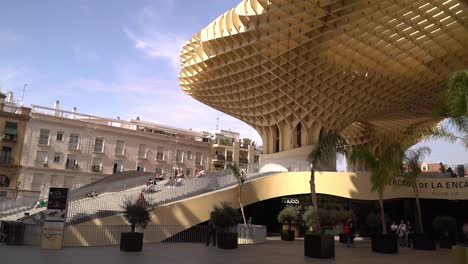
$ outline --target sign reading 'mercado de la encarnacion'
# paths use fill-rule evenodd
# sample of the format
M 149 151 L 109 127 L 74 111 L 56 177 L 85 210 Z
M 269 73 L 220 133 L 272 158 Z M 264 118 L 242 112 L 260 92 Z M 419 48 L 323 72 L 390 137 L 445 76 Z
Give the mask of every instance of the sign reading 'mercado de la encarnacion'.
M 466 199 L 468 192 L 468 178 L 419 178 L 416 183 L 412 183 L 404 179 L 397 178 L 392 180 L 389 185 L 399 188 L 409 188 L 413 189 L 416 185 L 419 193 L 422 198 L 455 199 Z

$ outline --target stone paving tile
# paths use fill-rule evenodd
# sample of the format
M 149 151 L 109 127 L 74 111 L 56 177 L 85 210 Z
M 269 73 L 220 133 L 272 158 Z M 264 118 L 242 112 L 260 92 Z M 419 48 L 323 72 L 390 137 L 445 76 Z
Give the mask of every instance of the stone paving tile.
M 265 245 L 249 245 L 241 246 L 236 250 L 221 250 L 214 247 L 207 247 L 201 244 L 146 244 L 142 253 L 130 253 L 120 252 L 118 247 L 67 248 L 59 251 L 43 250 L 38 248 L 0 245 L 0 264 L 20 263 L 47 264 L 63 263 L 68 264 L 85 264 L 100 263 L 105 264 L 136 263 L 166 263 L 175 264 L 179 263 L 190 264 L 209 264 L 213 263 L 228 264 L 250 263 L 287 264 L 305 263 L 350 264 L 364 264 L 368 263 L 391 264 L 440 264 L 451 263 L 451 251 L 447 249 L 439 249 L 435 251 L 418 251 L 402 247 L 398 255 L 390 255 L 371 253 L 369 241 L 359 241 L 354 249 L 341 244 L 336 243 L 336 259 L 323 260 L 303 257 L 303 241 L 299 240 L 292 242 L 269 240 Z

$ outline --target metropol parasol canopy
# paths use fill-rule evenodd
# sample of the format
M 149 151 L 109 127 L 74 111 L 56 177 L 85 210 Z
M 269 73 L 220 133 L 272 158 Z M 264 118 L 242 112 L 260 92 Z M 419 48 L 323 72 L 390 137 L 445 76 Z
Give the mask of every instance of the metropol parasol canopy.
M 245 0 L 220 16 L 206 27 L 191 37 L 185 44 L 181 53 L 182 68 L 179 74 L 179 86 L 189 95 L 201 102 L 244 121 L 257 130 L 263 138 L 263 153 L 274 153 L 316 143 L 321 131 L 335 131 L 344 136 L 351 144 L 372 143 L 384 138 L 400 141 L 417 128 L 434 125 L 441 120 L 433 116 L 434 109 L 441 103 L 439 94 L 446 86 L 451 72 L 468 67 L 468 2 L 461 0 L 399 0 L 387 1 L 367 0 L 341 1 L 297 0 Z

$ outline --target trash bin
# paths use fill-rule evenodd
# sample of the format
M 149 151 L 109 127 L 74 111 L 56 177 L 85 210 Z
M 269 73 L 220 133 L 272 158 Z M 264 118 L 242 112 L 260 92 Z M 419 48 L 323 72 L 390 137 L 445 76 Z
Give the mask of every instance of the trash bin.
M 456 245 L 452 246 L 452 263 L 455 264 L 468 264 L 468 245 Z
M 15 221 L 17 222 L 9 221 L 4 221 L 2 227 L 3 225 L 3 232 L 6 236 L 5 239 L 5 243 L 8 245 L 23 245 L 25 228 L 25 224 L 21 222 Z

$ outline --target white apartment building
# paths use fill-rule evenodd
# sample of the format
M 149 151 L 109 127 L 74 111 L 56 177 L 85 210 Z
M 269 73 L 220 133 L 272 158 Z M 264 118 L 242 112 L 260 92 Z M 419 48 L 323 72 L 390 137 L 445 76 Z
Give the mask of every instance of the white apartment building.
M 247 138 L 241 139 L 238 132 L 223 130 L 217 130 L 210 133 L 212 142 L 211 155 L 211 170 L 213 171 L 225 169 L 230 163 L 237 163 L 240 168 L 247 169 L 248 172 L 259 172 L 259 158 L 261 154 L 261 150 L 252 142 Z
M 145 171 L 163 175 L 173 175 L 175 171 L 183 171 L 186 177 L 194 176 L 199 170 L 209 170 L 211 160 L 209 137 L 204 137 L 201 132 L 175 128 L 142 121 L 138 118 L 127 121 L 116 119 L 99 117 L 77 113 L 76 108 L 72 111 L 61 110 L 58 100 L 53 108 L 38 106 L 33 105 L 29 120 L 26 129 L 21 163 L 22 167 L 19 177 L 19 196 L 28 197 L 38 197 L 45 194 L 50 186 L 76 188 L 110 175 L 124 171 Z

